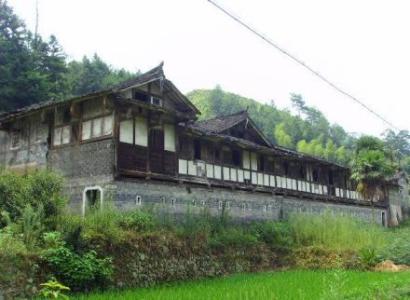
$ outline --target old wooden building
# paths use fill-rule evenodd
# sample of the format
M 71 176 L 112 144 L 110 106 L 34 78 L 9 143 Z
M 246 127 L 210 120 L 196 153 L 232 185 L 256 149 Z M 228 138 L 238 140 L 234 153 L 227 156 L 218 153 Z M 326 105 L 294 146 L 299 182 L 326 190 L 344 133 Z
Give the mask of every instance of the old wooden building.
M 293 212 L 309 212 L 320 213 L 326 210 L 333 212 L 353 215 L 385 224 L 392 218 L 400 217 L 389 201 L 390 197 L 399 197 L 399 187 L 387 182 L 382 188 L 385 192 L 383 198 L 370 200 L 361 198 L 350 179 L 349 168 L 274 145 L 265 137 L 245 111 L 204 121 L 197 121 L 198 109 L 166 78 L 161 65 L 135 78 L 108 89 L 60 102 L 45 102 L 0 115 L 0 162 L 8 168 L 22 173 L 41 168 L 48 168 L 62 174 L 66 179 L 67 194 L 71 200 L 71 207 L 84 213 L 90 205 L 110 200 L 120 207 L 126 209 L 142 205 L 164 205 L 177 212 L 184 212 L 188 206 L 201 208 L 206 207 L 216 213 L 223 208 L 237 218 L 253 218 L 276 219 L 284 218 Z

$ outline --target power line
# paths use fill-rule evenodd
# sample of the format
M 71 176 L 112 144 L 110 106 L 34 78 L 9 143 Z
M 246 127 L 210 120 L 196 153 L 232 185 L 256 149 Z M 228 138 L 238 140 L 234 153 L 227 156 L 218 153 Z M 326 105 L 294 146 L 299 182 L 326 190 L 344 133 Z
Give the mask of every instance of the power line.
M 231 12 L 221 6 L 213 0 L 207 0 L 209 2 L 225 14 L 244 27 L 266 42 L 297 63 L 312 73 L 317 77 L 326 83 L 334 89 L 343 95 L 351 99 L 381 120 L 390 127 L 399 131 L 401 130 L 382 116 L 350 93 L 345 91 L 341 88 L 304 62 L 287 51 L 271 40 L 270 38 L 256 30 L 236 16 Z

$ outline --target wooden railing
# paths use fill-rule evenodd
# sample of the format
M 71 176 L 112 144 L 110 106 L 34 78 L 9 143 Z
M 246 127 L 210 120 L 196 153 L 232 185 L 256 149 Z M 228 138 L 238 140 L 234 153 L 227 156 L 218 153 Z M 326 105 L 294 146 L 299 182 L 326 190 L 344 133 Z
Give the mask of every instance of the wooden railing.
M 290 190 L 303 192 L 320 195 L 330 195 L 341 198 L 360 200 L 364 200 L 359 193 L 355 191 L 309 181 L 270 174 L 253 170 L 247 170 L 240 168 L 208 163 L 201 161 L 196 161 L 180 159 L 178 161 L 178 174 L 183 175 L 192 176 L 224 181 L 229 182 L 235 182 L 241 184 L 250 184 L 256 186 L 285 189 Z

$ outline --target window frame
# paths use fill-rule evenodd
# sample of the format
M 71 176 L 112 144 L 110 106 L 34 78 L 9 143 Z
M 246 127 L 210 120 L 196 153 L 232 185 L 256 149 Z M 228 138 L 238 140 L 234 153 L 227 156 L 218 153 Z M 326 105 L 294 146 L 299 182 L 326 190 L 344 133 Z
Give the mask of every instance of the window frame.
M 71 123 L 67 123 L 69 124 L 64 124 L 56 126 L 54 126 L 52 133 L 52 146 L 53 148 L 57 148 L 71 145 L 74 143 L 72 139 L 72 135 L 73 127 Z M 69 138 L 69 142 L 67 143 L 63 143 L 63 131 L 65 127 L 69 127 L 69 134 L 70 132 Z M 55 144 L 56 136 L 56 130 L 61 128 L 62 130 L 60 137 L 60 144 Z
M 109 113 L 94 117 L 82 119 L 81 121 L 80 132 L 80 142 L 81 144 L 95 141 L 105 139 L 112 137 L 113 137 L 114 133 L 115 117 L 114 112 Z M 96 120 L 97 119 L 101 119 L 101 135 L 97 136 L 93 136 L 94 126 L 94 120 Z M 112 120 L 111 133 L 107 134 L 104 134 L 105 118 L 106 118 L 111 116 Z M 90 138 L 84 139 L 83 134 L 83 124 L 87 122 L 91 122 L 90 127 Z

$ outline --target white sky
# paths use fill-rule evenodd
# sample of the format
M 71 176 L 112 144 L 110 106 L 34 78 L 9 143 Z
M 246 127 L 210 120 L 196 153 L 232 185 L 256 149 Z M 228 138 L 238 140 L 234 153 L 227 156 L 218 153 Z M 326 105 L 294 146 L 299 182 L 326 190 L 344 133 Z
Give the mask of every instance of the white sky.
M 118 0 L 114 1 L 96 0 L 39 0 L 39 31 L 44 37 L 54 33 L 71 59 L 80 59 L 84 55 L 91 55 L 96 52 L 107 62 L 116 67 L 123 67 L 131 71 L 148 70 L 164 59 L 166 76 L 184 92 L 199 88 L 212 88 L 219 83 L 223 89 L 264 102 L 269 102 L 272 98 L 279 108 L 290 107 L 289 92 L 301 93 L 308 104 L 319 108 L 330 121 L 338 123 L 351 132 L 360 132 L 378 135 L 386 129 L 386 125 L 346 97 L 342 96 L 305 70 L 224 15 L 205 0 Z M 379 0 L 309 0 L 280 0 L 274 1 L 218 0 L 220 4 L 228 8 L 267 35 L 274 41 L 353 94 L 402 129 L 409 129 L 410 99 L 409 82 L 410 76 L 410 20 L 409 16 L 410 2 L 406 0 L 385 1 Z M 35 0 L 8 0 L 9 4 L 33 31 L 35 22 Z

